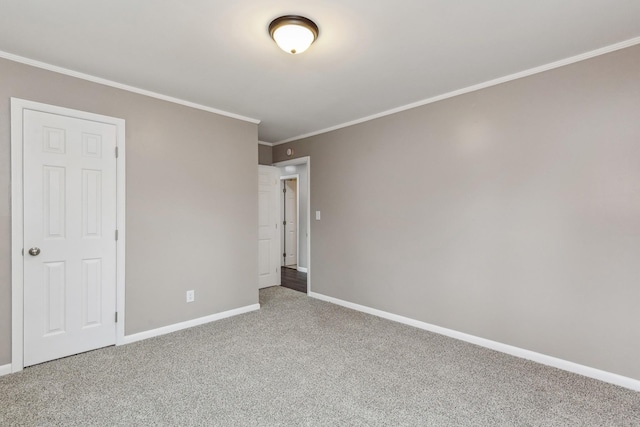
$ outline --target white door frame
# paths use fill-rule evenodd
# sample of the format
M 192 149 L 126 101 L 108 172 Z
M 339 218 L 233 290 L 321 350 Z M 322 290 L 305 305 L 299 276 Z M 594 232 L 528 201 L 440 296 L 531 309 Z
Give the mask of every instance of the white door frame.
M 299 227 L 300 215 L 299 197 L 300 181 L 299 174 L 294 174 L 290 175 L 282 176 L 281 175 L 280 180 L 281 185 L 283 181 L 291 179 L 296 179 L 296 265 L 299 265 L 300 251 Z M 283 226 L 283 232 L 280 237 L 281 244 L 281 248 L 280 253 L 282 253 L 282 245 L 285 239 L 284 234 L 286 231 L 286 226 Z M 286 210 L 283 202 L 282 206 L 283 214 L 281 217 L 286 214 Z M 286 195 L 281 191 L 281 197 L 286 201 Z M 281 262 L 281 268 L 283 266 Z
M 116 345 L 124 344 L 125 320 L 125 191 L 125 120 L 36 102 L 11 97 L 11 211 L 12 245 L 11 259 L 12 273 L 12 349 L 11 372 L 21 371 L 24 367 L 23 351 L 24 347 L 24 318 L 23 307 L 24 276 L 23 265 L 24 232 L 23 155 L 23 110 L 31 110 L 116 125 L 116 146 L 118 150 L 118 157 L 116 165 L 116 216 L 118 235 L 116 246 L 116 310 L 118 314 L 118 320 L 116 324 Z
M 290 165 L 298 165 L 307 164 L 307 231 L 308 235 L 307 238 L 307 294 L 309 295 L 311 291 L 311 275 L 312 271 L 311 266 L 311 211 L 311 194 L 310 187 L 311 175 L 310 156 L 307 156 L 298 158 L 274 163 L 273 166 L 280 167 Z

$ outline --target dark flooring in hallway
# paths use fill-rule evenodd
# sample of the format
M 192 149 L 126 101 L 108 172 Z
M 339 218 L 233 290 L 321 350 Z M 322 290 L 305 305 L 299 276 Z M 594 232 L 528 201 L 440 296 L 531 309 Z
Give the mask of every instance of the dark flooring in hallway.
M 296 270 L 291 268 L 281 267 L 281 286 L 301 292 L 306 293 L 307 291 L 307 274 Z

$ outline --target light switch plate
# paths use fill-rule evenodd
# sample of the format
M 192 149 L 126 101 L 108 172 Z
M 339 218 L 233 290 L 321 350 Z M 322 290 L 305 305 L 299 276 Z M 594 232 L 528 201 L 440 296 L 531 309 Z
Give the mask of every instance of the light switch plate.
M 315 218 L 316 220 L 320 220 L 321 218 L 321 213 L 320 211 L 316 211 L 315 214 Z

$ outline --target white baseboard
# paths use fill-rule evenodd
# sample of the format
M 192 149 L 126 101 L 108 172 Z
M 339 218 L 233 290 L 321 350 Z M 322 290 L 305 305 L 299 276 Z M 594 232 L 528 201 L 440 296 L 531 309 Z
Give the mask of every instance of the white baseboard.
M 0 376 L 8 375 L 8 374 L 12 373 L 12 366 L 11 364 L 7 364 L 5 365 L 1 365 L 0 368 Z
M 307 268 L 298 266 L 297 269 L 297 271 L 304 272 L 302 273 L 307 273 L 308 271 L 308 269 Z
M 413 319 L 331 297 L 310 291 L 309 296 L 321 300 L 393 321 L 401 323 L 470 343 L 553 367 L 627 388 L 636 391 L 640 391 L 640 380 L 634 379 L 561 359 L 521 348 L 441 327 Z
M 170 333 L 192 327 L 201 325 L 226 318 L 257 310 L 261 309 L 259 304 L 251 305 L 231 310 L 199 318 L 179 323 L 159 328 L 147 331 L 126 336 L 121 344 L 127 344 Z

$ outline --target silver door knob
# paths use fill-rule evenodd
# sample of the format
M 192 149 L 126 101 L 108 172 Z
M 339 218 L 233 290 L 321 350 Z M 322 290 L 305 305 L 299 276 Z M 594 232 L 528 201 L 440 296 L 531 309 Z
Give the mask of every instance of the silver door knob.
M 31 256 L 35 256 L 39 255 L 41 251 L 40 248 L 34 247 L 29 249 L 28 252 Z

